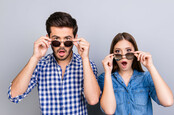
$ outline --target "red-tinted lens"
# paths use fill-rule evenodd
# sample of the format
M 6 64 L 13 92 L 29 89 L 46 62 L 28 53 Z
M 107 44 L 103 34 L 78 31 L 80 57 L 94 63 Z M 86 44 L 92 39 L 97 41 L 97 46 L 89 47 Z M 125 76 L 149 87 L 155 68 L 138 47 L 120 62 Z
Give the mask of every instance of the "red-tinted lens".
M 65 41 L 64 44 L 67 48 L 68 47 L 72 46 L 73 42 L 72 44 L 72 41 Z
M 60 45 L 60 42 L 58 41 L 52 41 L 52 46 L 57 47 L 61 46 Z

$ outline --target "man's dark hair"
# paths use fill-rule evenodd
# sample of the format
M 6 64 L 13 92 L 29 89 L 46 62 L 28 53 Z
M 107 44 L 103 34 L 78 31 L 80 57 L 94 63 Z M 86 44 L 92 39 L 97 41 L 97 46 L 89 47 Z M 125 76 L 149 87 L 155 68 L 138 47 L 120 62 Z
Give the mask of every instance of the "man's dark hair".
M 56 12 L 52 14 L 51 14 L 49 18 L 47 19 L 46 24 L 46 29 L 49 37 L 51 32 L 51 27 L 68 27 L 73 28 L 73 33 L 74 37 L 75 37 L 78 30 L 78 27 L 75 19 L 71 17 L 71 15 L 67 13 L 63 12 Z

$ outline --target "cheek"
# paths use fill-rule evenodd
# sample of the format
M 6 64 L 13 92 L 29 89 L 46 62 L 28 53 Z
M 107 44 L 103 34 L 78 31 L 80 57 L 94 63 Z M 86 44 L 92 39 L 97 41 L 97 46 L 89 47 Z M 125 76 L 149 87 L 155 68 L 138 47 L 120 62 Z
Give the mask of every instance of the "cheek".
M 73 46 L 69 47 L 65 47 L 65 50 L 69 52 L 72 50 Z
M 58 49 L 59 48 L 53 47 L 51 45 L 51 47 L 54 53 L 55 52 L 56 53 Z
M 129 60 L 128 62 L 130 66 L 132 66 L 133 60 Z

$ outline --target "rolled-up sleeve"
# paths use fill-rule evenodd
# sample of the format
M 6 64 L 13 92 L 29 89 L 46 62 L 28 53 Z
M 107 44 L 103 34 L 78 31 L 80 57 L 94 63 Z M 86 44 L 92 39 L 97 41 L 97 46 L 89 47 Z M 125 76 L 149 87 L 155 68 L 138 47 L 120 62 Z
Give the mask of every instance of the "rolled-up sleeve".
M 97 79 L 98 72 L 97 67 L 94 62 L 90 61 L 91 67 L 96 78 Z
M 148 80 L 149 86 L 149 91 L 150 89 L 149 94 L 154 101 L 158 104 L 161 105 L 157 96 L 154 84 L 151 76 L 149 72 L 147 70 L 146 75 L 148 76 L 146 76 Z
M 37 67 L 39 66 L 36 66 L 36 67 L 32 75 L 32 77 L 29 84 L 27 89 L 26 92 L 25 92 L 21 95 L 19 95 L 15 97 L 12 98 L 11 93 L 11 88 L 12 82 L 10 85 L 8 89 L 8 96 L 9 100 L 15 103 L 17 103 L 25 98 L 31 91 L 36 85 L 37 83 L 37 78 L 38 68 Z
M 100 87 L 101 91 L 103 91 L 104 83 L 104 75 L 106 74 L 102 73 L 99 77 L 98 75 L 98 83 Z
M 103 73 L 99 76 L 98 77 L 98 83 L 100 87 L 101 91 L 100 98 L 101 98 L 103 90 L 104 84 L 104 78 L 105 74 Z M 100 104 L 100 110 L 104 113 L 105 113 L 101 106 Z

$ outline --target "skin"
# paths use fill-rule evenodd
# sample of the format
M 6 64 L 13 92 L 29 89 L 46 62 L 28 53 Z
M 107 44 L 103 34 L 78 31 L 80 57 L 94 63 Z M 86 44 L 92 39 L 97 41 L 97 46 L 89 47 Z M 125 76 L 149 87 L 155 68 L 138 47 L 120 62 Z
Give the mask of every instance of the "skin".
M 46 53 L 51 44 L 51 41 L 55 39 L 55 35 L 56 36 L 58 40 L 63 41 L 68 40 L 72 40 L 74 45 L 78 48 L 78 52 L 82 58 L 83 65 L 84 81 L 84 94 L 87 101 L 90 105 L 94 105 L 94 104 L 98 103 L 100 94 L 100 89 L 94 74 L 91 67 L 89 59 L 89 48 L 90 46 L 88 42 L 83 38 L 74 38 L 73 32 L 73 28 L 63 27 L 51 27 L 50 39 L 48 35 L 40 37 L 34 44 L 34 49 L 33 54 L 30 59 L 28 63 L 26 65 L 21 71 L 15 78 L 12 83 L 11 88 L 11 93 L 12 97 L 15 97 L 24 93 L 27 89 L 31 78 L 35 68 L 38 62 Z M 62 79 L 63 79 L 66 67 L 70 62 L 72 57 L 72 47 L 74 46 L 69 47 L 65 47 L 63 43 L 61 41 L 61 46 L 57 47 L 52 46 L 52 48 L 53 52 L 58 64 L 61 66 L 62 72 Z M 60 51 L 64 51 L 61 54 Z
M 147 52 L 139 51 L 135 51 L 133 46 L 129 41 L 122 39 L 124 40 L 119 41 L 114 47 L 114 53 L 118 53 L 124 55 L 129 52 L 133 52 L 137 59 L 139 61 L 147 68 L 151 75 L 152 79 L 154 83 L 155 89 L 159 100 L 162 105 L 167 107 L 173 105 L 173 95 L 171 90 L 162 78 L 155 67 L 153 63 L 151 54 Z M 107 114 L 114 114 L 114 113 L 116 109 L 116 102 L 113 88 L 112 84 L 111 75 L 113 59 L 113 54 L 109 54 L 111 55 L 106 56 L 104 60 L 102 61 L 105 72 L 104 87 L 103 92 L 100 103 L 102 108 L 105 112 Z M 118 61 L 117 62 L 117 63 L 119 67 L 119 73 L 123 79 L 126 85 L 127 86 L 133 73 L 132 64 L 133 60 L 129 60 L 124 56 L 122 56 L 122 59 Z M 124 61 L 128 63 L 127 64 L 126 66 L 123 66 L 121 63 Z

